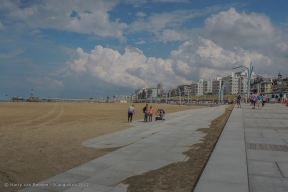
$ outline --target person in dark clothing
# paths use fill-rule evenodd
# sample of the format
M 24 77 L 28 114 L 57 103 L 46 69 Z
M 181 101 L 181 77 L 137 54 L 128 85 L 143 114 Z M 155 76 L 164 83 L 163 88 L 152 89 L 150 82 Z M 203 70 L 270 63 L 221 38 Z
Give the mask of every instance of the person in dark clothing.
M 147 105 L 143 108 L 144 118 L 144 122 L 148 122 L 149 111 L 148 104 L 145 104 Z

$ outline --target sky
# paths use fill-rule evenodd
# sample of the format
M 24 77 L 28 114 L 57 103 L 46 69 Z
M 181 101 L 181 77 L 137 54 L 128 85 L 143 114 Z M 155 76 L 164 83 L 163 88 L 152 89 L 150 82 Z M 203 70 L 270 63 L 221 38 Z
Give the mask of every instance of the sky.
M 29 97 L 32 88 L 36 97 L 75 98 L 99 98 L 116 95 L 131 95 L 135 89 L 146 87 L 156 87 L 160 81 L 163 85 L 165 92 L 182 84 L 190 84 L 197 81 L 201 78 L 208 80 L 220 76 L 226 76 L 233 72 L 232 68 L 242 65 L 248 66 L 252 60 L 257 59 L 253 64 L 255 73 L 272 77 L 276 77 L 280 71 L 284 77 L 288 77 L 288 0 L 245 0 L 239 1 L 225 0 L 76 0 L 0 0 L 0 100 L 5 99 L 6 94 L 10 98 L 16 96 Z

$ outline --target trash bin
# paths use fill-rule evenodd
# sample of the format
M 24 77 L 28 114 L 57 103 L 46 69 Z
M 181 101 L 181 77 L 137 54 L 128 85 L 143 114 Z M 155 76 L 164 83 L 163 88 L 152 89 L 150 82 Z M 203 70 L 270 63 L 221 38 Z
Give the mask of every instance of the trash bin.
M 286 106 L 288 106 L 288 98 L 285 103 L 286 103 Z

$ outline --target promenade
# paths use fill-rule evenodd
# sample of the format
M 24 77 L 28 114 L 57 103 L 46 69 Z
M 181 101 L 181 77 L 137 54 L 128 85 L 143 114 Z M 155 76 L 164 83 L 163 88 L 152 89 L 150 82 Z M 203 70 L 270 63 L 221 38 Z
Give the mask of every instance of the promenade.
M 252 110 L 250 105 L 244 103 L 241 108 L 234 108 L 232 113 L 206 166 L 194 191 L 199 192 L 219 191 L 224 192 L 284 192 L 288 192 L 288 108 L 283 104 L 267 104 L 261 110 L 255 109 Z
M 210 107 L 199 109 L 182 111 L 165 115 L 165 121 L 161 121 L 145 122 L 142 120 L 136 120 L 131 123 L 134 127 L 98 137 L 86 141 L 82 144 L 87 147 L 104 148 L 109 148 L 122 147 L 122 148 L 77 167 L 38 183 L 38 187 L 31 187 L 21 190 L 21 192 L 48 192 L 55 191 L 76 192 L 80 191 L 103 192 L 109 191 L 110 192 L 126 191 L 127 186 L 120 182 L 131 176 L 136 175 L 163 167 L 172 163 L 186 161 L 187 157 L 181 153 L 190 149 L 193 144 L 198 143 L 205 134 L 196 130 L 200 128 L 209 128 L 211 121 L 224 113 L 226 106 L 220 106 L 218 107 Z M 74 186 L 64 186 L 63 184 L 71 184 L 83 183 L 84 187 Z
M 58 191 L 73 192 L 82 191 L 125 192 L 128 186 L 122 183 L 126 178 L 160 168 L 171 163 L 186 161 L 187 157 L 182 153 L 190 148 L 192 144 L 199 143 L 204 134 L 195 130 L 199 128 L 208 128 L 212 120 L 224 113 L 226 106 L 220 106 L 193 110 L 183 111 L 166 115 L 166 121 L 161 121 L 145 123 L 141 120 L 132 122 L 134 127 L 85 141 L 83 145 L 88 147 L 105 148 L 122 147 L 117 150 L 87 163 L 41 182 L 50 185 L 25 188 L 20 192 L 45 192 Z M 231 192 L 268 192 L 288 192 L 288 108 L 283 104 L 267 104 L 261 110 L 253 109 L 247 104 L 243 104 L 241 108 L 235 107 L 208 161 L 194 190 L 196 192 L 208 192 L 212 191 Z M 63 183 L 77 183 L 90 184 L 87 186 L 54 186 Z

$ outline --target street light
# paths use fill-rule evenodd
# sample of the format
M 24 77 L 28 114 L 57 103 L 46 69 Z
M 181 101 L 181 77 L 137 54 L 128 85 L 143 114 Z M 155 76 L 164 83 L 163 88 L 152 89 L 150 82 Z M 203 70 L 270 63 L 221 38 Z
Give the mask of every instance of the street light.
M 236 69 L 242 67 L 246 68 L 248 71 L 248 76 L 247 91 L 247 98 L 248 100 L 248 96 L 250 93 L 250 83 L 251 77 L 254 67 L 253 68 L 252 63 L 258 59 L 257 57 L 255 60 L 254 58 L 254 60 L 250 62 L 250 66 L 248 69 L 247 67 L 243 65 L 236 67 L 235 67 L 231 69 Z
M 7 94 L 6 96 L 6 103 L 7 101 Z

